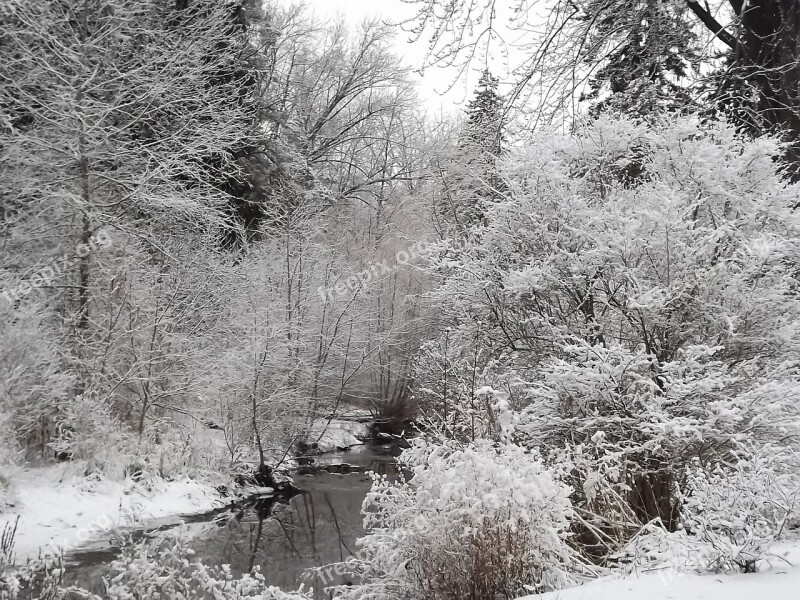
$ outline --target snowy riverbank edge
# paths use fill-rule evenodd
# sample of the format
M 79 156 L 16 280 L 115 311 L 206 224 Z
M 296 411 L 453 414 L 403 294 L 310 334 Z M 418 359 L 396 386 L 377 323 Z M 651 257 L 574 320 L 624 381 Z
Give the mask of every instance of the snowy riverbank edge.
M 272 488 L 240 487 L 223 496 L 213 482 L 184 478 L 174 481 L 150 480 L 148 485 L 128 479 L 120 481 L 87 478 L 81 474 L 81 463 L 61 463 L 42 467 L 20 469 L 12 476 L 14 504 L 0 513 L 0 532 L 7 525 L 17 524 L 13 556 L 15 567 L 23 566 L 46 554 L 52 556 L 67 556 L 76 551 L 107 547 L 109 542 L 130 531 L 177 525 L 185 518 L 205 514 L 259 495 L 267 495 L 273 492 Z M 320 455 L 361 445 L 368 436 L 368 424 L 340 418 L 316 422 L 309 437 L 315 441 L 315 454 Z M 289 459 L 284 466 L 290 473 L 297 465 Z
M 181 522 L 183 518 L 206 513 L 222 508 L 241 498 L 258 493 L 270 493 L 272 489 L 242 489 L 236 497 L 224 497 L 212 483 L 186 478 L 173 481 L 155 480 L 146 485 L 127 479 L 121 482 L 88 479 L 74 474 L 74 469 L 66 465 L 53 465 L 48 467 L 22 470 L 14 476 L 15 504 L 0 514 L 0 531 L 8 524 L 17 523 L 13 556 L 15 566 L 23 566 L 41 557 L 66 555 L 89 546 L 97 547 L 130 530 L 160 527 Z
M 207 513 L 231 504 L 238 498 L 222 496 L 212 484 L 189 479 L 157 482 L 151 490 L 129 480 L 124 482 L 89 481 L 69 474 L 70 469 L 60 464 L 18 473 L 16 480 L 17 505 L 0 514 L 0 529 L 19 518 L 14 555 L 16 566 L 22 566 L 44 553 L 68 554 L 88 547 L 97 548 L 127 530 L 161 527 L 178 523 L 185 517 Z M 796 599 L 800 584 L 800 540 L 773 548 L 774 558 L 762 564 L 758 573 L 737 575 L 680 573 L 668 570 L 591 581 L 581 586 L 540 595 L 531 595 L 519 600 L 711 600 L 751 600 L 756 597 L 766 600 Z M 245 495 L 271 492 L 268 488 L 259 490 L 252 488 Z
M 669 570 L 657 571 L 617 578 L 604 578 L 588 582 L 581 586 L 544 594 L 528 596 L 519 600 L 734 600 L 790 600 L 800 597 L 800 540 L 793 543 L 783 544 L 773 549 L 774 556 L 761 564 L 758 572 L 751 574 L 709 574 L 681 573 Z

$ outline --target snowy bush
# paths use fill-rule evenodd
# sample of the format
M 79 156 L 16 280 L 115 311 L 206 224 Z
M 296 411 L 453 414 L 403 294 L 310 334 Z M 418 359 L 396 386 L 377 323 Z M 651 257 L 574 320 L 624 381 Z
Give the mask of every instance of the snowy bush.
M 18 571 L 10 566 L 14 564 L 13 552 L 18 522 L 6 524 L 0 531 L 0 600 L 67 600 L 102 600 L 91 594 L 79 588 L 65 588 L 61 586 L 63 572 L 60 560 L 53 563 L 47 560 L 36 562 L 40 570 L 36 571 L 24 568 Z
M 520 382 L 496 372 L 495 361 L 487 360 L 488 352 L 480 347 L 475 339 L 465 340 L 459 337 L 459 332 L 448 331 L 438 340 L 430 340 L 421 346 L 415 370 L 415 398 L 423 409 L 418 419 L 429 432 L 438 432 L 447 438 L 467 442 L 477 439 L 490 439 L 498 441 L 509 441 L 513 435 L 515 415 L 512 409 L 514 392 Z
M 132 476 L 137 480 L 158 478 L 157 469 L 151 465 L 151 455 L 154 451 L 149 445 L 149 436 L 140 439 L 114 417 L 110 405 L 102 402 L 93 393 L 86 393 L 63 403 L 56 421 L 57 436 L 50 446 L 57 456 L 74 461 L 85 461 L 85 474 L 95 479 L 108 479 L 114 481 L 119 481 Z
M 684 523 L 687 531 L 705 545 L 702 552 L 705 568 L 713 570 L 737 569 L 746 572 L 754 572 L 758 561 L 766 556 L 771 546 L 788 532 L 789 526 L 800 517 L 800 480 L 787 466 L 798 467 L 786 452 L 771 452 L 762 450 L 729 466 L 719 464 L 712 468 L 702 469 L 697 465 L 690 469 L 687 485 Z
M 86 393 L 62 404 L 62 408 L 56 420 L 57 438 L 50 444 L 56 455 L 76 461 L 86 461 L 85 474 L 114 481 L 131 478 L 147 489 L 155 489 L 165 481 L 183 476 L 210 475 L 214 473 L 209 466 L 210 462 L 198 450 L 198 437 L 187 434 L 176 426 L 161 429 L 154 426 L 139 436 L 114 417 L 112 409 L 108 404 L 100 401 L 94 394 Z
M 642 528 L 616 558 L 638 570 L 652 567 L 682 571 L 742 571 L 746 573 L 755 571 L 761 561 L 770 558 L 773 545 L 791 536 L 790 530 L 795 528 L 800 517 L 800 483 L 796 476 L 798 470 L 797 457 L 791 453 L 770 448 L 749 449 L 739 448 L 732 458 L 735 462 L 704 467 L 697 461 L 687 469 L 683 502 L 681 528 L 674 532 L 665 531 L 659 524 L 650 524 Z
M 12 483 L 13 474 L 16 470 L 15 466 L 20 456 L 20 451 L 15 439 L 15 432 L 10 414 L 6 413 L 0 412 L 0 439 L 6 443 L 0 442 L 0 513 L 14 503 L 14 489 Z
M 47 444 L 50 440 L 51 418 L 65 398 L 72 383 L 72 377 L 62 369 L 55 335 L 46 330 L 47 314 L 45 308 L 37 304 L 24 305 L 16 310 L 0 297 L 0 429 L 0 464 L 15 463 L 27 449 L 36 458 L 50 458 Z M 0 287 L 6 282 L 0 268 Z
M 446 356 L 461 360 L 458 378 L 449 369 L 424 385 L 433 391 L 448 390 L 449 414 L 472 415 L 473 389 L 488 385 L 504 394 L 512 411 L 513 442 L 540 449 L 548 458 L 564 455 L 574 467 L 570 475 L 580 543 L 607 553 L 620 548 L 644 524 L 655 521 L 672 531 L 679 526 L 684 471 L 696 458 L 704 465 L 730 462 L 731 452 L 746 440 L 787 445 L 798 439 L 800 395 L 797 366 L 800 362 L 800 282 L 796 265 L 800 259 L 800 218 L 794 208 L 800 201 L 800 186 L 784 180 L 776 157 L 782 151 L 775 140 L 742 138 L 728 125 L 682 118 L 647 124 L 601 117 L 565 136 L 536 134 L 528 145 L 508 152 L 502 168 L 506 193 L 487 207 L 484 223 L 473 227 L 460 244 L 443 243 L 430 268 L 443 282 L 433 294 L 446 326 L 439 339 L 448 341 Z M 482 379 L 490 364 L 491 380 Z
M 110 407 L 92 394 L 83 394 L 63 403 L 56 422 L 57 437 L 50 445 L 57 454 L 68 456 L 73 459 L 94 459 L 103 462 L 111 452 L 117 453 L 128 443 L 124 440 L 125 434 L 112 416 Z
M 0 514 L 4 512 L 7 508 L 15 503 L 15 493 L 11 481 L 2 473 L 0 473 Z
M 268 586 L 256 568 L 252 573 L 235 577 L 228 565 L 208 567 L 195 558 L 180 533 L 158 540 L 148 540 L 124 545 L 121 556 L 109 565 L 109 573 L 105 579 L 105 593 L 100 597 L 78 587 L 63 587 L 63 570 L 59 564 L 49 565 L 41 572 L 29 573 L 27 577 L 0 571 L 0 600 L 238 600 L 309 600 L 310 596 L 302 591 L 284 592 L 274 586 Z M 0 538 L 0 568 L 5 565 L 7 540 L 13 540 L 13 530 L 6 529 Z
M 361 584 L 337 590 L 342 600 L 392 600 L 399 598 L 410 600 L 481 598 L 486 600 L 517 597 L 528 591 L 558 588 L 566 584 L 573 557 L 566 541 L 570 515 L 569 490 L 553 478 L 539 457 L 517 446 L 478 441 L 465 447 L 451 443 L 439 446 L 418 442 L 401 456 L 401 462 L 413 472 L 413 478 L 392 483 L 377 476 L 363 506 L 365 527 L 370 532 L 359 540 L 360 552 L 347 563 Z
M 179 534 L 169 536 L 159 541 L 146 541 L 126 546 L 121 557 L 110 564 L 111 575 L 106 580 L 106 600 L 132 600 L 142 598 L 153 600 L 238 600 L 242 599 L 265 600 L 308 600 L 308 596 L 301 591 L 286 593 L 275 587 L 266 585 L 263 577 L 256 568 L 252 573 L 236 577 L 227 565 L 208 567 L 194 557 L 193 551 L 187 547 L 184 539 Z
M 19 581 L 17 577 L 7 571 L 8 566 L 13 563 L 13 558 L 14 538 L 16 533 L 17 523 L 12 524 L 6 524 L 0 532 L 0 600 L 13 600 L 17 596 L 19 589 Z

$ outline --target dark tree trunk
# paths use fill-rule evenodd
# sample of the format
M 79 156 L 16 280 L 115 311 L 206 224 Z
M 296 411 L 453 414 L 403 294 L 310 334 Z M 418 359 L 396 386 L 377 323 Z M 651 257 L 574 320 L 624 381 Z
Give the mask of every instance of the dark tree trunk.
M 659 519 L 667 531 L 676 531 L 679 515 L 674 499 L 675 483 L 671 472 L 667 468 L 654 471 L 645 473 L 639 473 L 632 477 L 629 498 L 630 504 L 640 521 L 644 523 Z
M 800 179 L 800 63 L 800 0 L 729 0 L 729 4 L 740 17 L 740 25 L 738 35 L 718 22 L 705 3 L 695 0 L 686 0 L 688 8 L 692 11 L 701 23 L 732 49 L 737 68 L 733 77 L 742 77 L 752 83 L 759 92 L 758 108 L 761 130 L 765 127 L 772 132 L 782 133 L 790 144 L 786 154 L 790 177 L 794 180 Z
M 760 112 L 768 123 L 786 131 L 793 146 L 790 152 L 792 160 L 797 163 L 800 158 L 800 0 L 750 0 L 744 7 L 742 15 L 742 42 L 740 51 L 746 53 L 741 62 L 749 68 L 761 94 L 759 105 Z

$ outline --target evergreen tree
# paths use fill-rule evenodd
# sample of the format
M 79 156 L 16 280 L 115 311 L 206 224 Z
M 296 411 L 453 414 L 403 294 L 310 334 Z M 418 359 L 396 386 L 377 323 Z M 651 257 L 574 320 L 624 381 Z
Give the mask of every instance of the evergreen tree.
M 663 110 L 678 110 L 690 103 L 690 95 L 685 83 L 691 67 L 699 61 L 699 53 L 695 45 L 699 39 L 685 15 L 686 5 L 669 0 L 643 0 L 632 2 L 622 11 L 609 11 L 606 0 L 591 0 L 584 10 L 583 21 L 593 21 L 590 44 L 598 48 L 611 47 L 598 71 L 589 81 L 590 91 L 581 98 L 593 102 L 592 110 L 594 114 L 608 110 L 645 115 Z M 585 56 L 584 61 L 590 64 L 596 56 Z
M 504 101 L 498 92 L 499 80 L 486 69 L 481 76 L 474 97 L 467 105 L 467 118 L 464 130 L 462 145 L 468 150 L 485 158 L 490 157 L 492 164 L 502 152 L 503 136 L 503 121 Z
M 455 157 L 441 170 L 442 188 L 435 210 L 440 229 L 447 230 L 452 226 L 461 230 L 475 224 L 483 218 L 485 201 L 492 199 L 502 192 L 502 182 L 497 169 L 497 162 L 503 150 L 503 134 L 504 100 L 498 92 L 499 80 L 486 69 L 481 76 L 474 97 L 467 105 L 465 123 L 459 137 Z

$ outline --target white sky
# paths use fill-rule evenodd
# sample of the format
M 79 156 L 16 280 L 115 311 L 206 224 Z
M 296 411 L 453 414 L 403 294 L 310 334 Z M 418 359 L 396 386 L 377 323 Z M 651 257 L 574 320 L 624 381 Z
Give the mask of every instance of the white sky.
M 338 16 L 342 16 L 354 26 L 369 18 L 379 18 L 395 22 L 411 17 L 415 14 L 415 6 L 404 3 L 400 0 L 304 0 L 318 17 L 334 19 Z M 447 113 L 459 110 L 472 95 L 472 90 L 477 82 L 477 76 L 471 77 L 469 83 L 458 82 L 448 93 L 447 89 L 456 73 L 437 68 L 430 68 L 425 71 L 424 75 L 420 80 L 418 88 L 420 100 L 429 111 L 436 112 L 443 111 Z M 421 67 L 424 59 L 427 42 L 424 38 L 412 44 L 408 43 L 408 35 L 398 29 L 395 52 L 411 67 L 417 69 Z M 279 0 L 286 5 L 297 3 L 290 0 Z

